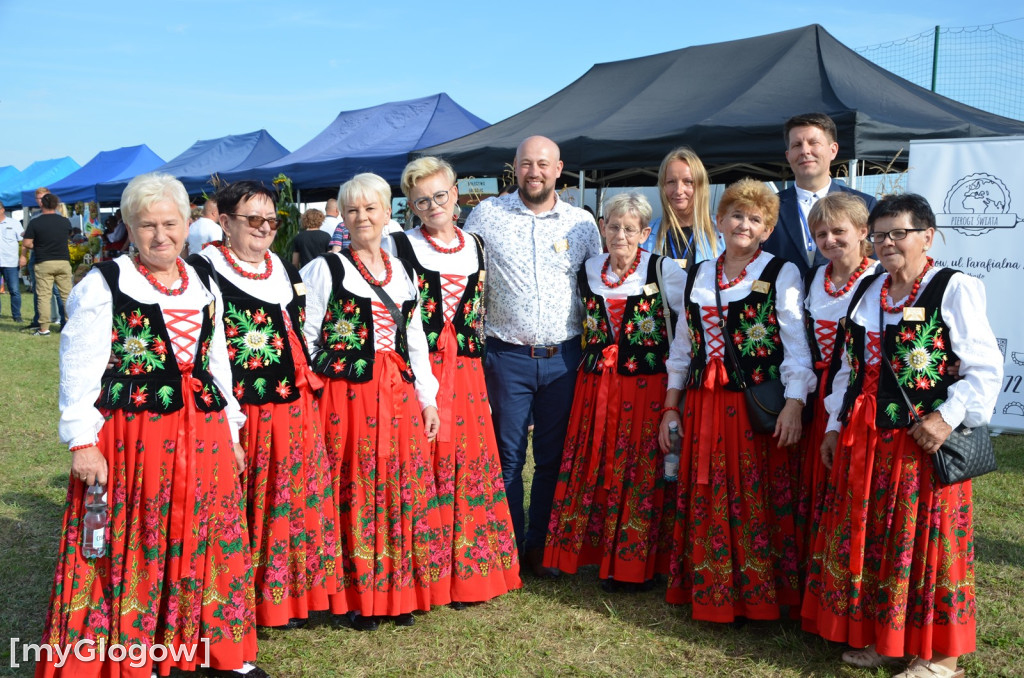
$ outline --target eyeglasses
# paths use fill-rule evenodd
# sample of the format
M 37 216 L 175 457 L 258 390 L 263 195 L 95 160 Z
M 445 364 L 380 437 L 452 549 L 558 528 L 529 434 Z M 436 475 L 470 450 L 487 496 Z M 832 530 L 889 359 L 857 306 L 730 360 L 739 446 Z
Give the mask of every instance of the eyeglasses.
M 258 215 L 246 215 L 234 213 L 229 213 L 229 216 L 243 218 L 247 220 L 249 226 L 254 229 L 258 229 L 261 228 L 264 221 L 266 222 L 272 231 L 276 231 L 283 220 L 276 217 L 265 217 Z
M 628 237 L 632 237 L 638 235 L 642 229 L 631 227 L 629 227 L 606 225 L 604 228 L 606 232 L 609 236 L 613 236 L 621 231 L 623 233 Z
M 894 242 L 905 239 L 910 232 L 919 232 L 927 230 L 922 228 L 912 228 L 910 229 L 896 229 L 886 232 L 873 232 L 868 235 L 868 239 L 874 244 L 882 244 L 887 237 Z
M 419 211 L 424 211 L 430 208 L 432 202 L 440 207 L 446 205 L 450 198 L 451 188 L 447 190 L 438 192 L 429 197 L 423 197 L 413 201 L 413 207 Z

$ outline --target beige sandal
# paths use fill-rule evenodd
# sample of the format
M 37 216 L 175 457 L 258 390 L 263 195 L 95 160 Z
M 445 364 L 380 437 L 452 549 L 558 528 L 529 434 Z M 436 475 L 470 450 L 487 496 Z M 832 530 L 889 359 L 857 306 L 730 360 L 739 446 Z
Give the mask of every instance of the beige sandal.
M 874 646 L 869 646 L 861 649 L 852 649 L 847 651 L 842 654 L 842 659 L 845 663 L 859 668 L 872 669 L 899 663 L 900 659 L 881 655 L 876 651 Z
M 965 674 L 964 669 L 950 669 L 941 665 L 918 657 L 913 660 L 904 671 L 893 677 L 896 678 L 963 678 Z

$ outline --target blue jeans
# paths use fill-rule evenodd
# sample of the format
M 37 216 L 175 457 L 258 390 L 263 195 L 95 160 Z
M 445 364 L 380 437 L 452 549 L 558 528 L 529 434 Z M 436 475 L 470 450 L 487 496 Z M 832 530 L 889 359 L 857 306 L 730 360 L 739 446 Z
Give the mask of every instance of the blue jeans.
M 581 352 L 579 336 L 558 344 L 558 351 L 553 357 L 530 357 L 528 347 L 510 344 L 488 336 L 484 366 L 489 399 L 491 406 L 506 492 L 517 542 L 522 549 L 530 549 L 544 546 L 571 408 Z M 528 427 L 532 412 L 534 426 L 533 441 L 534 473 L 531 490 L 528 529 L 525 525 L 523 470 L 526 460 Z
M 12 318 L 17 322 L 22 322 L 21 311 L 21 298 L 19 274 L 19 267 L 16 266 L 12 267 L 0 267 L 0 274 L 2 276 L 9 294 L 10 294 L 10 299 Z

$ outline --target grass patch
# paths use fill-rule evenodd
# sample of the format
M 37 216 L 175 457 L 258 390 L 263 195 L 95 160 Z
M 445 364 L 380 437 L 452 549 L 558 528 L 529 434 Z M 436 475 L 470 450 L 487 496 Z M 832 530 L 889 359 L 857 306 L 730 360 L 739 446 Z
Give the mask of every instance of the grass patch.
M 551 583 L 527 578 L 523 590 L 463 611 L 441 608 L 419 617 L 413 629 L 383 625 L 378 632 L 366 634 L 332 626 L 326 617 L 316 617 L 305 630 L 260 632 L 260 664 L 276 678 L 337 675 L 370 676 L 651 676 L 891 676 L 891 670 L 871 672 L 845 668 L 838 659 L 842 648 L 800 631 L 797 622 L 752 622 L 741 628 L 691 621 L 688 607 L 667 606 L 660 590 L 629 596 L 602 593 L 593 568 Z M 56 435 L 59 335 L 32 338 L 10 320 L 0 320 L 0 391 L 4 415 L 0 420 L 0 635 L 0 675 L 31 675 L 31 667 L 9 668 L 10 637 L 34 643 L 40 639 L 51 585 L 67 483 L 69 457 Z M 1004 435 L 995 442 L 1001 471 L 977 480 L 974 485 L 978 605 L 978 652 L 962 661 L 969 676 L 1024 676 L 1024 617 L 1019 613 L 1018 593 L 1024 578 L 1024 438 Z

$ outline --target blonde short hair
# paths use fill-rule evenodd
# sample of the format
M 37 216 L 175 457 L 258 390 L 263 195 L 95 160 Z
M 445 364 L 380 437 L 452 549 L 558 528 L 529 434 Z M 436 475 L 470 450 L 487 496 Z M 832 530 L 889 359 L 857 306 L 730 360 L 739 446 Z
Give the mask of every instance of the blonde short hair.
M 391 209 L 391 191 L 387 182 L 377 174 L 371 173 L 359 173 L 339 187 L 338 202 L 347 207 L 357 199 L 376 200 L 386 209 Z
M 190 206 L 187 193 L 182 183 L 169 174 L 156 172 L 135 176 L 124 189 L 121 199 L 122 220 L 130 228 L 134 228 L 142 212 L 162 201 L 169 200 L 175 205 L 184 223 L 188 224 L 190 213 Z
M 412 189 L 421 181 L 442 172 L 448 183 L 454 185 L 457 179 L 454 169 L 446 160 L 432 156 L 424 156 L 408 163 L 402 173 L 400 183 L 403 194 L 408 197 Z

